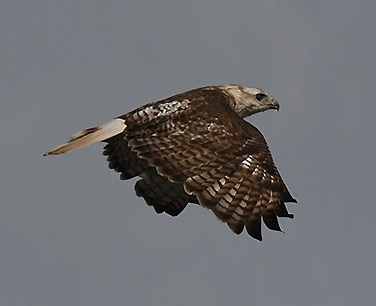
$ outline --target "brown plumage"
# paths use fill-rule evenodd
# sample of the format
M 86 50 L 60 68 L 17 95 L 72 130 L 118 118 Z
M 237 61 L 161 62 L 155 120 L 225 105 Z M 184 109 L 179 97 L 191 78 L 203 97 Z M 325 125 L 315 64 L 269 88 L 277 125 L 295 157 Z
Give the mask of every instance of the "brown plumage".
M 195 203 L 208 208 L 237 234 L 241 233 L 245 227 L 249 235 L 261 241 L 261 218 L 269 229 L 281 231 L 277 217 L 293 217 L 286 209 L 285 202 L 296 202 L 290 194 L 275 166 L 270 152 L 263 136 L 257 129 L 241 118 L 262 111 L 279 108 L 278 102 L 260 89 L 233 85 L 204 87 L 179 94 L 158 102 L 151 103 L 119 117 L 102 126 L 85 130 L 78 133 L 68 142 L 49 151 L 45 155 L 55 155 L 76 149 L 95 142 L 103 141 L 107 142 L 104 151 L 111 169 L 121 173 L 121 179 L 128 179 L 138 176 L 142 178 L 135 185 L 136 194 L 143 197 L 149 206 L 153 206 L 157 213 L 165 212 L 173 216 L 177 215 L 190 203 Z

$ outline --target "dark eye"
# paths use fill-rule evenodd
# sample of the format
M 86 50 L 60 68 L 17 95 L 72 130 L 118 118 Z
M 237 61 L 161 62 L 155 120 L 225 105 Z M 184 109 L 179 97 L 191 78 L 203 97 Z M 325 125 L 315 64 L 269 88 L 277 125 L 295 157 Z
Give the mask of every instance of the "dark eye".
M 258 101 L 260 101 L 267 96 L 265 95 L 267 94 L 261 93 L 257 93 L 259 94 L 255 94 L 257 95 L 255 96 Z

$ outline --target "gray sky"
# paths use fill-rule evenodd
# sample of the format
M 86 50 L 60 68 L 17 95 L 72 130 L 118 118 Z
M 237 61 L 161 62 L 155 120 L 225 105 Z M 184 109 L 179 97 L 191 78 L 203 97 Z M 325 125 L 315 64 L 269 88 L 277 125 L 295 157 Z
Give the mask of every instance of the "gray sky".
M 375 171 L 376 141 L 375 135 L 376 1 L 366 1 L 226 1 L 180 0 L 152 1 L 49 1 L 3 0 L 0 4 L 0 128 L 1 132 L 0 167 L 0 305 L 9 305 L 342 305 L 372 305 L 376 297 Z M 44 151 L 65 140 L 76 131 L 102 123 L 148 102 L 199 86 L 232 82 L 261 87 L 277 98 L 282 106 L 280 112 L 265 112 L 249 119 L 265 134 L 277 165 L 288 187 L 300 204 L 288 206 L 296 219 L 282 221 L 283 234 L 264 230 L 264 241 L 260 243 L 245 234 L 236 236 L 209 211 L 195 206 L 189 207 L 177 218 L 156 214 L 133 191 L 134 181 L 120 181 L 117 174 L 108 169 L 99 145 L 56 158 L 42 158 Z

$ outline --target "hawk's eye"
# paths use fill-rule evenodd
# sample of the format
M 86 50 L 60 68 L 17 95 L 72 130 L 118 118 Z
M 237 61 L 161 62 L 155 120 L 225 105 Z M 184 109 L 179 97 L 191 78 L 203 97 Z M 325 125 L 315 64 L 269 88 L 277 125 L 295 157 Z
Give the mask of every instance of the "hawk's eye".
M 259 94 L 255 94 L 257 95 L 255 96 L 258 101 L 260 101 L 267 96 L 265 95 L 267 94 L 261 93 L 257 93 Z

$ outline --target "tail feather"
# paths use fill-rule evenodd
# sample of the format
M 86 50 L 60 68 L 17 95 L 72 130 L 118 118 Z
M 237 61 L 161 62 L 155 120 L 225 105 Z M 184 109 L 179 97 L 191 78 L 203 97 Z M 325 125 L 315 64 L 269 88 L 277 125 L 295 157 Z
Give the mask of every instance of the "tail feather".
M 88 146 L 95 143 L 103 141 L 110 138 L 123 132 L 126 127 L 124 120 L 119 118 L 117 118 L 98 127 L 91 128 L 83 130 L 73 135 L 69 141 L 61 145 L 55 147 L 45 153 L 44 156 L 62 154 L 68 152 Z

